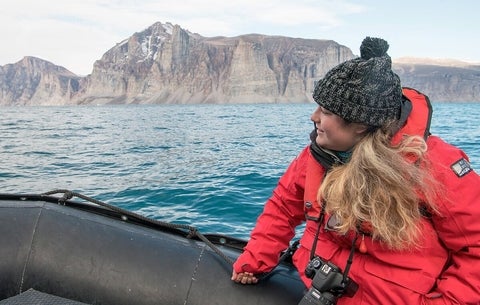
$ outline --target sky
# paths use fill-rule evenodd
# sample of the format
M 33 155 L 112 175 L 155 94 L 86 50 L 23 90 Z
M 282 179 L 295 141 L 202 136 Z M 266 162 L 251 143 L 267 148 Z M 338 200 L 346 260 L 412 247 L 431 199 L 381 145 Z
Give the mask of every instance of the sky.
M 0 9 L 0 66 L 18 62 L 25 56 L 35 56 L 66 68 L 77 75 L 86 75 L 92 72 L 94 62 L 111 48 L 136 32 L 140 32 L 157 22 L 177 24 L 184 29 L 206 37 L 221 36 L 232 37 L 252 33 L 312 39 L 330 39 L 350 48 L 357 56 L 362 39 L 368 36 L 385 38 L 390 45 L 389 54 L 392 58 L 411 57 L 441 59 L 453 59 L 480 64 L 480 0 L 443 1 L 439 0 L 394 1 L 384 0 L 232 0 L 23 0 L 4 1 Z

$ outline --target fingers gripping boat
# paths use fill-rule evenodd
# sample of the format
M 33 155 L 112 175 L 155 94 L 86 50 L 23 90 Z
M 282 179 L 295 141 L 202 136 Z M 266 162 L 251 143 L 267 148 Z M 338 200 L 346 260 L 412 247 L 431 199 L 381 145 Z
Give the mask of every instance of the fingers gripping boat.
M 304 287 L 294 268 L 288 261 L 281 263 L 268 278 L 253 286 L 244 286 L 230 281 L 231 263 L 240 253 L 245 241 L 221 235 L 202 235 L 192 227 L 159 222 L 94 200 L 74 201 L 70 197 L 90 198 L 63 190 L 63 196 L 54 196 L 50 193 L 37 195 L 0 194 L 0 304 L 28 304 L 21 301 L 33 297 L 47 300 L 40 304 L 51 304 L 52 300 L 60 298 L 64 304 L 140 304 L 190 304 L 194 305 L 277 304 L 297 304 L 303 295 Z

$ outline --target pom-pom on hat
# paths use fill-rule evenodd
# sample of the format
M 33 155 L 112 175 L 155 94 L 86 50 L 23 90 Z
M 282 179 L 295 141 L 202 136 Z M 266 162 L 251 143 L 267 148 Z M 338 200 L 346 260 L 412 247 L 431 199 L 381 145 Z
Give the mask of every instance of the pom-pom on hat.
M 344 62 L 331 69 L 317 84 L 314 90 L 313 98 L 317 104 L 351 122 L 363 123 L 370 126 L 380 126 L 390 120 L 395 120 L 399 118 L 402 101 L 402 90 L 399 77 L 391 69 L 392 62 L 390 57 L 387 53 L 389 46 L 385 40 L 378 38 L 366 37 L 360 47 L 361 57 Z

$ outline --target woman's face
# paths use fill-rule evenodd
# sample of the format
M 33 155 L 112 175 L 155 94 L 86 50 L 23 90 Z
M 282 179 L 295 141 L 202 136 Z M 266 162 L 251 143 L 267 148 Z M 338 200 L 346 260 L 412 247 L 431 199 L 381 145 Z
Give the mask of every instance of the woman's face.
M 367 126 L 357 123 L 351 123 L 347 124 L 344 119 L 337 115 L 320 106 L 318 106 L 311 116 L 311 120 L 314 122 L 317 134 L 316 139 L 316 143 L 320 146 L 327 149 L 338 151 L 348 151 L 360 140 L 367 129 Z

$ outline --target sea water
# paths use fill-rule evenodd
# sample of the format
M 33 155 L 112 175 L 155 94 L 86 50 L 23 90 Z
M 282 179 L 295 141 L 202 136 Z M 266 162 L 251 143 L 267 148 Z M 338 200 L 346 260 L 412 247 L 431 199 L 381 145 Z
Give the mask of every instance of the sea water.
M 57 189 L 68 189 L 158 220 L 192 225 L 204 233 L 218 233 L 246 238 L 281 175 L 292 160 L 309 141 L 309 134 L 313 127 L 310 116 L 316 104 L 178 105 L 128 105 L 57 107 L 0 107 L 0 177 L 1 193 L 41 193 Z M 480 169 L 480 103 L 434 103 L 434 114 L 431 129 L 432 133 L 461 148 L 469 155 L 474 168 Z

